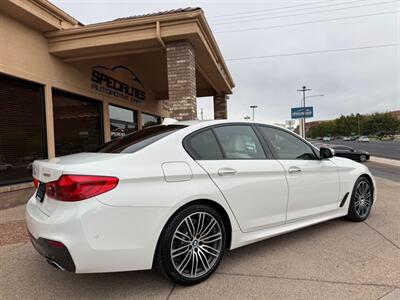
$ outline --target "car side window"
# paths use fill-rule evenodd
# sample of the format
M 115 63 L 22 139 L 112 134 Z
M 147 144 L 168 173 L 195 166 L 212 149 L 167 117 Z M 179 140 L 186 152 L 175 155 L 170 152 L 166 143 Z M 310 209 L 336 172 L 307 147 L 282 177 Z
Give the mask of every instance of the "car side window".
M 209 128 L 208 130 L 202 131 L 188 138 L 188 142 L 189 148 L 192 155 L 197 160 L 216 160 L 223 159 L 223 155 L 213 132 Z
M 252 127 L 245 125 L 230 125 L 228 126 L 223 126 L 217 127 L 213 129 L 219 141 L 223 151 L 226 159 L 265 159 L 266 157 L 264 151 L 260 142 Z
M 265 126 L 258 126 L 263 136 L 269 141 L 276 153 L 279 159 L 288 159 L 313 160 L 317 158 L 314 152 L 311 147 L 306 143 L 294 135 L 279 129 L 274 128 Z
M 351 151 L 351 148 L 339 146 L 335 147 L 333 147 L 334 150 L 347 151 Z

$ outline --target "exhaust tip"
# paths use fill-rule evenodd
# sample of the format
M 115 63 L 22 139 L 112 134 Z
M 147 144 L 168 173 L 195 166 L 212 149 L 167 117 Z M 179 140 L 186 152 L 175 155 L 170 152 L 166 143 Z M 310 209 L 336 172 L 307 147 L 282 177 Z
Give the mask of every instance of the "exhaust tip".
M 65 268 L 64 268 L 54 260 L 49 258 L 46 259 L 49 264 L 57 269 L 61 271 L 66 271 Z

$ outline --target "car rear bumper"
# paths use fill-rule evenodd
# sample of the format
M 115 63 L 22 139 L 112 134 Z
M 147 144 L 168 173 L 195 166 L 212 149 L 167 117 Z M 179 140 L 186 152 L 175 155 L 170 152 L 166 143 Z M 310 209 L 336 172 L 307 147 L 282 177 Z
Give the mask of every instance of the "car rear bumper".
M 58 246 L 53 246 L 49 244 L 49 240 L 42 238 L 36 238 L 29 232 L 30 239 L 34 247 L 38 252 L 40 254 L 48 260 L 48 262 L 52 264 L 61 270 L 63 270 L 71 272 L 75 272 L 76 268 L 73 260 L 67 248 Z
M 146 207 L 112 207 L 101 203 L 94 198 L 77 203 L 69 203 L 61 202 L 57 205 L 57 209 L 48 216 L 39 209 L 40 205 L 33 196 L 28 202 L 26 208 L 26 224 L 31 237 L 32 244 L 40 254 L 67 271 L 78 273 L 87 273 L 110 272 L 138 270 L 151 269 L 158 238 L 166 221 L 172 212 L 172 208 Z M 48 240 L 61 242 L 65 246 L 64 250 L 49 248 Z

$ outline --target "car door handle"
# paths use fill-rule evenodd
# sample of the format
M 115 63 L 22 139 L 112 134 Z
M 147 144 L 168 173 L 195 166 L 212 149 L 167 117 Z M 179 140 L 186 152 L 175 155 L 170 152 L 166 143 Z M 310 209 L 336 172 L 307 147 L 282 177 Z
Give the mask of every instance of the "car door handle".
M 296 174 L 301 172 L 301 169 L 297 167 L 290 167 L 288 170 L 289 174 Z
M 229 168 L 222 168 L 218 170 L 218 174 L 219 176 L 234 175 L 238 172 L 237 171 L 233 169 Z

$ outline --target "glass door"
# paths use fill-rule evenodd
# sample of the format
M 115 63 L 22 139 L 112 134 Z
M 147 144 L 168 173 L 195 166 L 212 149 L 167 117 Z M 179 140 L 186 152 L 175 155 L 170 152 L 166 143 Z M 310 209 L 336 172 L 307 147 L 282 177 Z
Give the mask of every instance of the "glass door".
M 113 139 L 124 136 L 129 133 L 136 131 L 138 129 L 137 124 L 137 111 L 127 109 L 112 105 L 109 105 L 110 129 L 111 135 L 111 139 Z

